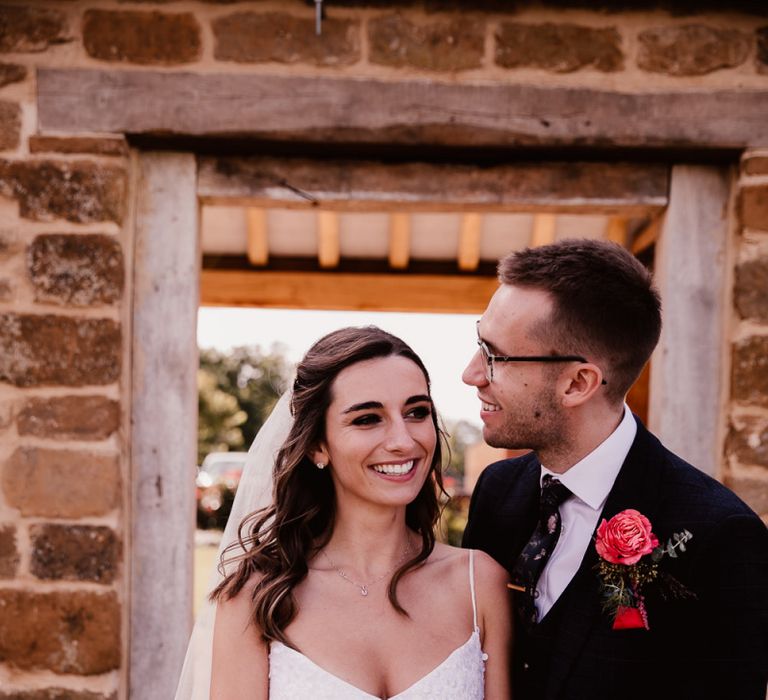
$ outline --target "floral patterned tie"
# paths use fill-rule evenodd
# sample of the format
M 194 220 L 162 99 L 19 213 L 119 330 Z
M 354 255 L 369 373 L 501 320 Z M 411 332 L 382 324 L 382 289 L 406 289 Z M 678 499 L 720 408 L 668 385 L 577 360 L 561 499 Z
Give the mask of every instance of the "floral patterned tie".
M 526 624 L 535 624 L 537 620 L 537 613 L 534 601 L 537 596 L 536 587 L 539 576 L 555 547 L 561 532 L 561 518 L 558 507 L 572 495 L 571 491 L 558 480 L 547 473 L 543 478 L 540 497 L 538 522 L 528 542 L 523 549 L 513 569 L 512 574 L 514 582 L 526 589 L 517 610 Z

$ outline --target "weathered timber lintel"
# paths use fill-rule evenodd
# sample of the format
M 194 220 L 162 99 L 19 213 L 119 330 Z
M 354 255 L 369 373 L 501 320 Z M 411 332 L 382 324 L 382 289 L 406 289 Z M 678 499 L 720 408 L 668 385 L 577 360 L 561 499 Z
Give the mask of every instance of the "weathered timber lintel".
M 41 68 L 37 74 L 39 129 L 43 132 L 73 133 L 87 131 L 114 133 L 245 137 L 315 142 L 390 144 L 442 144 L 452 146 L 537 146 L 702 148 L 735 149 L 768 143 L 768 90 L 700 90 L 643 94 L 614 92 L 583 88 L 557 88 L 509 84 L 452 84 L 420 80 L 386 81 L 368 79 L 253 75 L 203 75 L 184 72 L 163 72 Z
M 233 158 L 199 157 L 198 195 L 205 204 L 241 204 L 249 206 L 320 207 L 325 209 L 365 210 L 409 209 L 467 211 L 574 211 L 635 213 L 641 215 L 661 209 L 667 204 L 669 169 L 664 165 L 644 163 L 593 163 L 575 162 L 517 163 L 480 168 L 468 165 L 337 160 L 309 160 L 285 158 Z

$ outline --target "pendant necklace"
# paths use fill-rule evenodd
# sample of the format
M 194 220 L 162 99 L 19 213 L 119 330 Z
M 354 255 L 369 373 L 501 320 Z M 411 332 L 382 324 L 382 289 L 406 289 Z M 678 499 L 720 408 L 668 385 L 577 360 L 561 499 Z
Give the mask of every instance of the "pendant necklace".
M 370 581 L 365 583 L 359 583 L 348 576 L 345 571 L 340 568 L 330 557 L 324 549 L 320 551 L 322 553 L 339 576 L 356 586 L 360 591 L 361 596 L 366 597 L 369 593 L 369 587 L 378 582 L 395 571 L 405 559 L 411 550 L 409 541 L 402 555 L 393 567 L 381 575 Z

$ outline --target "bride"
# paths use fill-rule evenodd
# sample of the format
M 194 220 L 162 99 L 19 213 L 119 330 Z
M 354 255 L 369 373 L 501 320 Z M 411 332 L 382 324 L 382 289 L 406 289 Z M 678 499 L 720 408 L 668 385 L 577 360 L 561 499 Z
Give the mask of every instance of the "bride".
M 255 699 L 286 700 L 438 699 L 442 700 L 509 699 L 510 614 L 505 571 L 483 552 L 454 548 L 436 541 L 435 532 L 442 489 L 440 431 L 431 398 L 428 374 L 420 358 L 402 340 L 374 327 L 340 329 L 315 342 L 299 365 L 290 402 L 292 420 L 274 462 L 272 503 L 242 519 L 236 539 L 224 552 L 222 578 L 210 596 L 216 604 L 209 697 L 214 700 Z

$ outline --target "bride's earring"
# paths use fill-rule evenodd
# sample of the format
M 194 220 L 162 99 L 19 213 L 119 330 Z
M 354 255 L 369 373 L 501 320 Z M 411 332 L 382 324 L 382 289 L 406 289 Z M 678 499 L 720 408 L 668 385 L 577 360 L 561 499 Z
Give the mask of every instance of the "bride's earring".
M 325 468 L 326 464 L 322 462 L 317 462 L 316 465 L 317 468 L 321 470 Z

